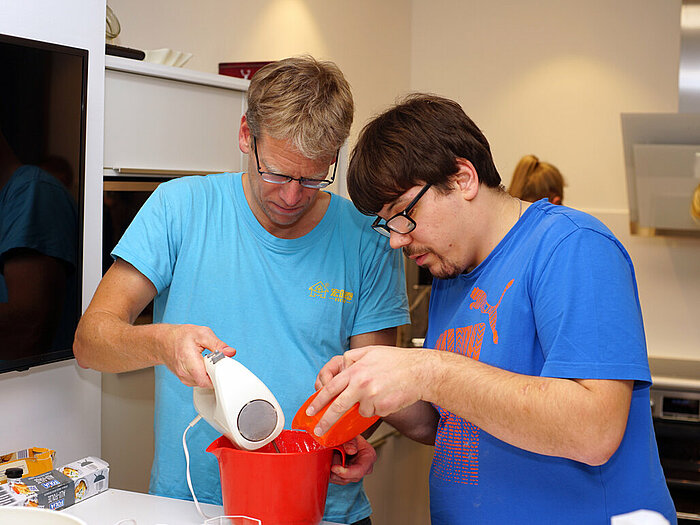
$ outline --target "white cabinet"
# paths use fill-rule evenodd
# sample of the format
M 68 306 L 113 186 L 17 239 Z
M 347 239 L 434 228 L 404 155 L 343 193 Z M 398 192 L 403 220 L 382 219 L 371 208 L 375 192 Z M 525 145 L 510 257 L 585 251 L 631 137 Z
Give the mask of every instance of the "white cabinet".
M 243 157 L 238 146 L 238 132 L 241 116 L 245 110 L 245 95 L 249 82 L 242 79 L 108 56 L 105 67 L 105 112 L 104 163 L 106 174 L 139 172 L 147 173 L 151 170 L 205 172 L 238 171 L 242 168 Z

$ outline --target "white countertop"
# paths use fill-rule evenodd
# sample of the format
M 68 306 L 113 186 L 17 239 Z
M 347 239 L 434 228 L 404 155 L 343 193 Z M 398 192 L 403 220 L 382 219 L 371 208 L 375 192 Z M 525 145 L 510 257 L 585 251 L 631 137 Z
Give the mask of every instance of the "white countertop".
M 80 502 L 60 512 L 75 516 L 83 520 L 89 525 L 116 525 L 124 520 L 134 520 L 126 521 L 120 525 L 200 525 L 205 520 L 198 514 L 195 504 L 191 501 L 181 500 L 115 489 L 109 489 L 104 492 Z M 202 510 L 207 516 L 216 517 L 224 514 L 222 506 L 200 503 Z M 321 525 L 335 525 L 329 522 L 322 522 Z
M 700 360 L 669 358 L 650 356 L 649 363 L 654 387 L 673 390 L 691 390 L 700 391 Z

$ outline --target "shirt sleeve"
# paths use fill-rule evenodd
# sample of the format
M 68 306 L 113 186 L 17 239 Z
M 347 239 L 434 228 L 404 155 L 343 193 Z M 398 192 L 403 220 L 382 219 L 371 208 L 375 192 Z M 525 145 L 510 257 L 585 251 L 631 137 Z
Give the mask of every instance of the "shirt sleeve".
M 401 250 L 392 249 L 388 244 L 388 240 L 378 235 L 368 228 L 368 244 L 362 253 L 362 260 L 358 262 L 362 267 L 362 284 L 360 294 L 359 308 L 355 318 L 352 335 L 356 335 L 398 326 L 410 323 L 403 258 Z
M 37 176 L 26 176 L 25 180 L 15 183 L 11 193 L 2 204 L 2 218 L 0 222 L 0 262 L 3 261 L 8 251 L 19 248 L 26 248 L 62 260 L 75 268 L 77 261 L 77 246 L 78 240 L 76 208 L 70 197 L 57 182 L 44 180 Z
M 112 252 L 113 258 L 120 258 L 131 264 L 153 283 L 160 295 L 171 283 L 175 264 L 182 239 L 182 228 L 180 220 L 182 218 L 181 207 L 172 203 L 179 200 L 173 198 L 175 187 L 167 183 L 160 185 L 149 197 L 137 214 Z
M 639 387 L 651 382 L 648 364 L 642 314 L 632 262 L 623 247 L 615 240 L 600 232 L 581 228 L 562 239 L 537 271 L 531 285 L 535 320 L 545 359 L 542 375 L 550 377 L 601 379 L 636 380 Z

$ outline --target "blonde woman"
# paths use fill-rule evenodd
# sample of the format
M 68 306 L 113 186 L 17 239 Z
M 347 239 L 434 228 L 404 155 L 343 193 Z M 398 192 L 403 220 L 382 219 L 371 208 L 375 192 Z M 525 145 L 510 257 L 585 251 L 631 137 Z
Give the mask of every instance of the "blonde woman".
M 534 202 L 546 197 L 552 204 L 563 204 L 563 196 L 564 180 L 559 170 L 554 166 L 546 162 L 542 162 L 534 155 L 525 155 L 518 163 L 514 171 L 508 192 L 513 196 L 529 202 Z

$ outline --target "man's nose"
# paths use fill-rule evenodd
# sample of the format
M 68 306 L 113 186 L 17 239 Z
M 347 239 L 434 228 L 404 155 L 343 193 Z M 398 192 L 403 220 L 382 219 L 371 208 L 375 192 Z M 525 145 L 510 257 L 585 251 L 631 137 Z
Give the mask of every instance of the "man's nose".
M 281 185 L 280 191 L 280 195 L 285 204 L 290 205 L 295 205 L 301 200 L 303 191 L 304 189 L 299 182 L 295 180 L 291 180 L 290 182 Z
M 390 233 L 390 245 L 393 249 L 397 249 L 402 248 L 411 243 L 411 239 L 410 234 L 404 234 L 398 233 L 392 230 Z

